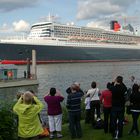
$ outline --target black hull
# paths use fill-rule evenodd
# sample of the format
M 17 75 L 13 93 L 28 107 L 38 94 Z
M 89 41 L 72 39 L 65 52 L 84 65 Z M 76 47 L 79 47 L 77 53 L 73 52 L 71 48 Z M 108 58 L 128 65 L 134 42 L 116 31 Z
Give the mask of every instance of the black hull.
M 33 49 L 35 49 L 37 54 L 37 61 L 60 62 L 76 62 L 95 61 L 111 61 L 136 60 L 140 60 L 140 49 L 131 49 L 115 48 L 111 48 L 85 47 L 77 47 L 59 46 L 39 45 L 32 45 L 20 44 L 16 44 L 0 43 L 0 60 L 26 60 L 27 58 L 31 58 L 32 53 L 31 53 Z

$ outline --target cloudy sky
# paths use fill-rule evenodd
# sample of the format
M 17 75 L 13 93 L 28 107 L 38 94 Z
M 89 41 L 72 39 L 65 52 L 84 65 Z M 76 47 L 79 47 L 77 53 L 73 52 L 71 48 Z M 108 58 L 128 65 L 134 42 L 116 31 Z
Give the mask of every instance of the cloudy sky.
M 131 23 L 135 28 L 139 29 L 140 25 L 140 12 L 139 8 L 140 4 L 140 0 L 0 0 L 0 33 L 7 33 L 5 34 L 12 33 L 25 33 L 29 31 L 31 25 L 34 23 L 41 21 L 50 13 L 53 15 L 56 15 L 57 19 L 58 20 L 63 23 L 66 23 L 73 22 L 77 25 L 82 26 L 91 26 L 104 28 L 108 28 L 109 26 L 109 21 L 114 19 L 119 21 L 121 24 L 126 24 Z

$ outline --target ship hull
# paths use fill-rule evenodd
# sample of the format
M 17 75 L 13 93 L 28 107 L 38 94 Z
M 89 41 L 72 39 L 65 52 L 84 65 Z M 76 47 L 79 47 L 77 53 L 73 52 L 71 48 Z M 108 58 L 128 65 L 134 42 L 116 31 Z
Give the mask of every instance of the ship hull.
M 4 43 L 0 43 L 0 58 L 1 62 L 17 64 L 24 64 L 26 63 L 26 59 L 29 58 L 31 59 L 32 51 L 33 49 L 36 50 L 37 56 L 37 62 L 41 64 L 42 63 L 52 63 L 79 62 L 93 62 L 102 61 L 100 62 L 109 61 L 129 61 L 140 60 L 140 49 L 126 48 L 120 48 L 106 47 L 98 47 L 98 45 L 93 47 L 84 47 L 64 46 L 42 45 L 24 44 L 20 44 Z

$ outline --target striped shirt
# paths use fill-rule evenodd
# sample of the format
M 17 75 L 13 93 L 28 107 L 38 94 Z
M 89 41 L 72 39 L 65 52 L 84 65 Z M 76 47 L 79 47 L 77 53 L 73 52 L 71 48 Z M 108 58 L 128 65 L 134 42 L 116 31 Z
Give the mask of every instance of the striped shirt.
M 74 93 L 70 93 L 67 98 L 67 108 L 69 112 L 77 112 L 81 111 L 81 99 L 83 95 L 83 93 L 81 92 L 76 92 Z

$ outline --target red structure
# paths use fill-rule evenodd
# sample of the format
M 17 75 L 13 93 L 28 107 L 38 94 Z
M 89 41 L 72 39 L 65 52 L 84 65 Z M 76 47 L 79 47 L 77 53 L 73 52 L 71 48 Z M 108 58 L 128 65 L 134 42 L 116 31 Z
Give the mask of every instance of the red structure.
M 114 31 L 119 31 L 121 27 L 119 23 L 117 22 L 115 23 L 114 24 Z

